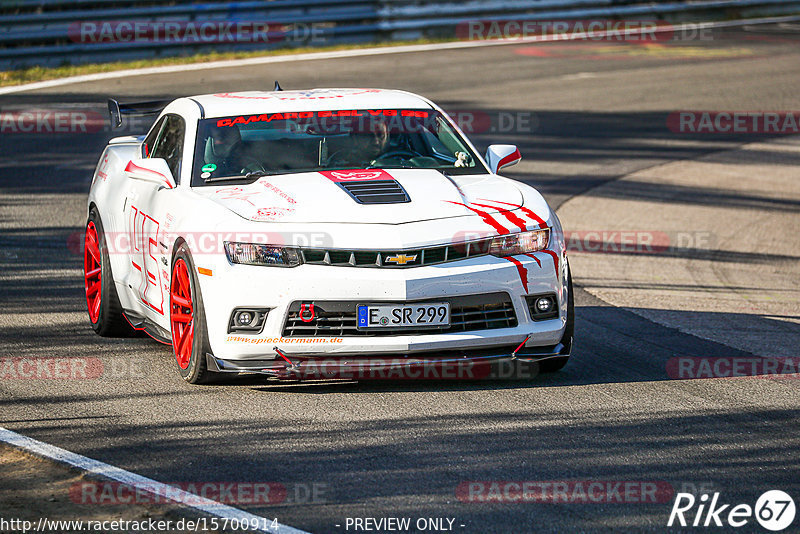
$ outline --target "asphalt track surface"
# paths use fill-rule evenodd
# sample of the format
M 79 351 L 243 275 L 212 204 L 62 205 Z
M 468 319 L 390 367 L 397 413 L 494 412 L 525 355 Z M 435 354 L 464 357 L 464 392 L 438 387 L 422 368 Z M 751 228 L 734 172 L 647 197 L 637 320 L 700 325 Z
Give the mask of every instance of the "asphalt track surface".
M 569 365 L 558 374 L 517 381 L 284 384 L 244 377 L 210 387 L 187 386 L 178 378 L 170 349 L 146 338 L 111 340 L 95 336 L 86 318 L 81 259 L 66 243 L 85 224 L 85 196 L 98 155 L 112 132 L 88 134 L 1 134 L 0 149 L 0 357 L 80 356 L 101 358 L 105 373 L 95 380 L 0 380 L 0 426 L 164 482 L 278 482 L 290 488 L 290 503 L 240 507 L 311 532 L 344 532 L 347 517 L 453 517 L 455 532 L 664 531 L 671 503 L 484 503 L 459 501 L 456 488 L 468 481 L 653 481 L 667 484 L 675 491 L 712 487 L 726 503 L 753 503 L 764 490 L 781 489 L 800 499 L 798 380 L 670 380 L 665 363 L 675 356 L 749 356 L 746 352 L 680 332 L 594 298 L 580 288 L 582 272 L 575 272 L 577 344 Z M 694 158 L 754 140 L 754 135 L 690 135 L 673 133 L 665 126 L 668 113 L 678 110 L 797 110 L 799 102 L 800 34 L 792 28 L 768 26 L 714 33 L 713 39 L 649 46 L 613 43 L 518 45 L 283 64 L 112 80 L 0 97 L 0 111 L 63 107 L 102 110 L 107 95 L 143 99 L 212 92 L 270 88 L 275 78 L 287 89 L 334 86 L 404 88 L 427 96 L 450 110 L 534 118 L 528 126 L 471 135 L 481 149 L 493 142 L 518 143 L 525 160 L 506 174 L 537 186 L 553 206 L 620 176 L 665 162 Z M 325 491 L 312 503 L 292 497 L 293 489 L 317 483 Z

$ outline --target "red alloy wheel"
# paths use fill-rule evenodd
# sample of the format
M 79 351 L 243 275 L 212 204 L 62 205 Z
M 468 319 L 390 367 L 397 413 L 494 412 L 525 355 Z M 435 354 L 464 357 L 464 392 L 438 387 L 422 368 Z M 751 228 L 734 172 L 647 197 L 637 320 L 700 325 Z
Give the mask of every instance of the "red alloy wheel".
M 87 304 L 90 320 L 94 323 L 98 322 L 100 313 L 102 282 L 102 264 L 97 231 L 94 222 L 90 221 L 87 226 L 85 234 L 84 253 L 84 276 Z
M 187 264 L 183 259 L 179 258 L 174 265 L 170 293 L 171 325 L 173 346 L 178 365 L 182 369 L 188 369 L 192 353 L 194 331 L 192 293 Z

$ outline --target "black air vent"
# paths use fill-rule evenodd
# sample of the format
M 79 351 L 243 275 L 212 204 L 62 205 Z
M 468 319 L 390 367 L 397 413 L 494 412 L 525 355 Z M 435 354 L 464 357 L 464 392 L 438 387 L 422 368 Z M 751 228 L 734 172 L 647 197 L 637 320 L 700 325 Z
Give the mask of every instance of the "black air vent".
M 309 318 L 308 311 L 303 317 L 300 310 L 304 303 L 297 301 L 290 304 L 282 335 L 286 337 L 300 336 L 302 337 L 424 335 L 440 332 L 453 333 L 516 327 L 518 323 L 513 304 L 508 294 L 499 292 L 485 294 L 439 298 L 436 302 L 449 301 L 451 309 L 451 324 L 436 331 L 423 327 L 419 328 L 409 327 L 399 330 L 395 329 L 383 330 L 359 330 L 357 326 L 356 307 L 364 301 L 313 301 L 315 312 L 313 318 Z M 409 305 L 426 301 L 408 301 Z
M 400 184 L 395 180 L 366 180 L 360 181 L 337 182 L 355 201 L 361 204 L 379 204 L 402 203 L 410 202 L 410 198 Z

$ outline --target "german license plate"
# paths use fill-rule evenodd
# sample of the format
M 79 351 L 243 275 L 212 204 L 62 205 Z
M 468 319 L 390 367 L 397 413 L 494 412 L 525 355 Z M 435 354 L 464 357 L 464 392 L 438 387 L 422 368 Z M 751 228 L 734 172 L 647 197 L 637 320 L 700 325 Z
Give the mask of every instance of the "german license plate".
M 362 329 L 368 329 L 422 327 L 442 327 L 450 325 L 450 307 L 448 302 L 440 303 L 410 304 L 357 305 L 357 328 Z

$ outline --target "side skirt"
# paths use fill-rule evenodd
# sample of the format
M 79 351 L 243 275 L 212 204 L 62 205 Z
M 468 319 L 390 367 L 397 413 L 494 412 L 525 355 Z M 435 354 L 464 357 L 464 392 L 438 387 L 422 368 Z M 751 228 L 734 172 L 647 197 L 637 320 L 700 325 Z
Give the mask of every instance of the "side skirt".
M 138 331 L 142 331 L 155 340 L 166 345 L 172 345 L 171 333 L 146 318 L 126 310 L 127 311 L 123 311 L 123 315 L 130 325 L 133 328 Z

